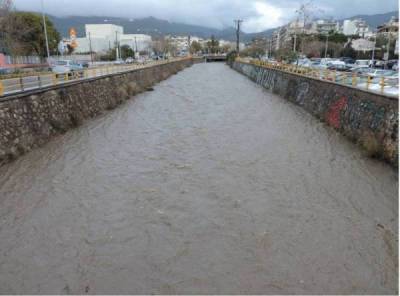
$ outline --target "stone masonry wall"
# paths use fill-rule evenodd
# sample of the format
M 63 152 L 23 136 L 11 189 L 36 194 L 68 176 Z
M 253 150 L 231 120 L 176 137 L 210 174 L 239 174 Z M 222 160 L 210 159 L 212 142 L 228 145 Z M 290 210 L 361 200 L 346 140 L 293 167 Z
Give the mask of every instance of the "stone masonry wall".
M 358 144 L 371 156 L 382 158 L 397 167 L 398 163 L 398 99 L 334 83 L 276 70 L 238 62 L 234 62 L 231 67 L 272 92 L 300 106 Z
M 36 147 L 43 145 L 55 136 L 64 133 L 68 130 L 79 125 L 86 119 L 94 117 L 117 106 L 134 95 L 144 91 L 156 83 L 167 78 L 192 64 L 192 60 L 184 60 L 137 70 L 126 73 L 112 75 L 84 80 L 28 92 L 18 95 L 8 96 L 0 100 L 0 166 L 12 160 Z

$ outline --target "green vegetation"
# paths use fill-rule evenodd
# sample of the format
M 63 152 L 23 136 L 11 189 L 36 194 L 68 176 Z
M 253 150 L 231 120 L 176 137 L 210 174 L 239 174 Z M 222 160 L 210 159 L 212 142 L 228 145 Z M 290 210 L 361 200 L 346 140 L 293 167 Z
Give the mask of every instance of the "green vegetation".
M 12 12 L 2 17 L 1 24 L 4 30 L 3 33 L 6 47 L 11 55 L 38 55 L 44 57 L 46 56 L 46 46 L 42 20 L 42 18 L 39 14 L 27 12 Z M 50 20 L 46 16 L 46 26 L 47 30 L 50 53 L 53 54 L 57 53 L 57 46 L 60 40 L 60 36 Z
M 194 42 L 191 42 L 190 49 L 190 53 L 193 54 L 203 51 L 201 50 L 203 49 L 200 43 L 196 41 L 192 41 Z

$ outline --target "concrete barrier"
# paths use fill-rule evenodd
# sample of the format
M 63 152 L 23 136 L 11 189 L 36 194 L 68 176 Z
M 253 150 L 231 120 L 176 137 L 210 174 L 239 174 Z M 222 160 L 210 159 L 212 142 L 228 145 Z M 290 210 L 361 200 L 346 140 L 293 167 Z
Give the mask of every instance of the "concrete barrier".
M 156 83 L 167 78 L 188 66 L 192 66 L 193 60 L 183 60 L 122 73 L 92 78 L 30 91 L 15 95 L 9 95 L 0 101 L 0 166 L 33 149 L 46 143 L 53 137 L 81 124 L 86 119 L 94 117 L 117 106 L 134 95 L 144 91 Z
M 231 67 L 272 92 L 300 106 L 344 135 L 361 146 L 370 156 L 382 158 L 393 165 L 398 167 L 398 99 L 331 82 L 278 70 L 266 68 L 241 62 L 232 62 Z

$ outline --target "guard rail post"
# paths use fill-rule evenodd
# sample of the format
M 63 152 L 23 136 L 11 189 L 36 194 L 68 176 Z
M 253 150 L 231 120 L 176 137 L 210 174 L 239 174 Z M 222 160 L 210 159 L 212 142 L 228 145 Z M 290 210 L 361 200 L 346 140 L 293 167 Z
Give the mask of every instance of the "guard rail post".
M 372 80 L 372 77 L 370 76 L 368 76 L 367 81 L 367 85 L 366 86 L 367 90 L 368 90 Z
M 24 87 L 23 78 L 21 77 L 20 76 L 19 81 L 21 91 L 24 91 Z
M 381 77 L 380 84 L 380 89 L 382 93 L 384 92 L 385 80 L 385 78 L 383 77 Z
M 352 86 L 356 86 L 357 80 L 357 78 L 356 73 L 353 73 L 352 76 Z

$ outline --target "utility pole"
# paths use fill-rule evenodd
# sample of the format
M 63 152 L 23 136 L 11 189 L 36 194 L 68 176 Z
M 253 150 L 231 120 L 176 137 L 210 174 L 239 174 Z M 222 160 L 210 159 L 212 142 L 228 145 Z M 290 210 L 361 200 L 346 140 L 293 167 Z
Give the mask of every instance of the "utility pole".
M 136 57 L 138 54 L 137 39 L 136 35 L 134 38 L 135 42 L 135 60 L 136 58 Z
M 114 31 L 116 32 L 116 39 L 115 43 L 116 53 L 116 60 L 120 59 L 119 58 L 119 54 L 118 50 L 119 52 L 118 43 L 118 31 Z
M 238 20 L 234 20 L 234 22 L 236 26 L 236 46 L 237 54 L 239 57 L 240 45 L 239 47 L 240 43 L 240 30 L 241 24 L 243 21 L 244 20 L 236 19 Z
M 390 58 L 390 51 L 391 35 L 391 30 L 390 25 L 389 23 L 388 36 L 387 52 L 387 57 L 385 65 L 385 69 L 388 69 L 388 62 Z
M 327 57 L 328 47 L 329 33 L 327 33 L 326 37 L 325 52 L 325 60 Z
M 43 0 L 41 0 L 42 15 L 43 23 L 45 38 L 46 46 L 47 56 L 48 60 L 50 58 L 50 54 L 48 40 L 47 32 L 47 28 L 45 16 L 44 9 L 44 4 Z
M 192 36 L 188 35 L 188 55 L 192 54 L 190 53 L 191 41 L 191 37 Z
M 375 33 L 374 38 L 374 44 L 372 52 L 372 56 L 371 61 L 372 59 L 372 65 L 374 65 L 375 56 L 376 42 L 377 33 Z
M 91 59 L 91 63 L 93 66 L 93 54 L 92 47 L 91 38 L 91 34 L 92 33 L 88 32 L 89 42 L 90 53 Z

